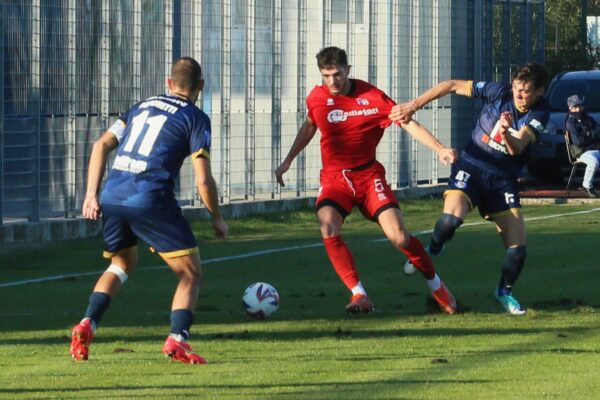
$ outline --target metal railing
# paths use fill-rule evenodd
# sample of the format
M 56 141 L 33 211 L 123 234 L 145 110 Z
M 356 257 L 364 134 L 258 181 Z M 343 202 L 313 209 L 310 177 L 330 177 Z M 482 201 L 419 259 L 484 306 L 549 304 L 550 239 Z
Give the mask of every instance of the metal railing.
M 197 104 L 211 116 L 213 127 L 212 163 L 223 203 L 259 199 L 300 197 L 317 189 L 320 160 L 318 139 L 309 145 L 286 175 L 288 185 L 282 188 L 275 184 L 272 171 L 287 153 L 306 115 L 304 99 L 313 86 L 322 82 L 313 56 L 324 46 L 335 45 L 347 49 L 351 61 L 353 77 L 371 81 L 397 101 L 405 101 L 441 80 L 457 77 L 491 79 L 493 68 L 493 7 L 500 7 L 506 16 L 518 15 L 517 28 L 523 31 L 513 55 L 543 57 L 532 45 L 530 26 L 543 26 L 543 1 L 423 0 L 107 0 L 87 1 L 65 0 L 5 0 L 0 3 L 0 91 L 0 223 L 20 219 L 35 221 L 50 217 L 73 217 L 79 214 L 85 190 L 87 164 L 92 144 L 119 115 L 141 99 L 165 91 L 165 80 L 173 60 L 186 54 L 199 60 L 205 69 L 206 87 Z M 377 152 L 388 171 L 388 179 L 395 189 L 440 181 L 447 176 L 449 169 L 437 164 L 433 152 L 415 144 L 400 128 L 389 128 Z M 476 107 L 458 100 L 442 99 L 418 113 L 417 118 L 444 142 L 458 146 L 469 133 Z M 198 205 L 191 164 L 186 161 L 176 187 L 181 204 Z M 521 7 L 520 12 L 507 13 L 506 7 Z M 526 61 L 511 58 L 508 65 Z M 514 28 L 501 30 L 505 35 L 514 32 Z

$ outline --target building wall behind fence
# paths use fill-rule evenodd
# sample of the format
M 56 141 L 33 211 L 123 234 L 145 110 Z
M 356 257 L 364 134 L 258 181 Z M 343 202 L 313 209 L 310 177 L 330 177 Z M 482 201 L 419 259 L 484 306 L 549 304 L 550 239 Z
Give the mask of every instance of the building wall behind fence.
M 417 0 L 6 0 L 1 3 L 0 100 L 0 223 L 21 219 L 33 221 L 56 216 L 73 217 L 79 214 L 85 191 L 87 163 L 93 142 L 123 112 L 142 99 L 165 91 L 165 82 L 172 60 L 189 55 L 199 60 L 205 69 L 206 85 L 198 104 L 213 120 L 212 166 L 223 203 L 251 200 L 297 198 L 312 194 L 317 188 L 321 161 L 317 137 L 303 152 L 286 175 L 286 187 L 277 187 L 272 172 L 286 155 L 306 114 L 304 99 L 313 86 L 321 83 L 314 55 L 323 47 L 333 45 L 347 49 L 354 77 L 372 82 L 398 101 L 407 101 L 438 82 L 448 78 L 479 79 L 507 78 L 511 67 L 530 60 L 543 60 L 543 1 Z M 433 152 L 416 143 L 398 127 L 389 127 L 378 149 L 378 158 L 386 165 L 389 181 L 394 189 L 440 182 L 446 178 L 450 168 L 439 164 Z M 459 148 L 470 133 L 478 105 L 467 99 L 450 96 L 431 103 L 416 115 L 441 141 Z M 189 160 L 184 166 L 177 187 L 181 205 L 199 205 Z M 493 49 L 496 42 L 506 43 L 499 57 Z

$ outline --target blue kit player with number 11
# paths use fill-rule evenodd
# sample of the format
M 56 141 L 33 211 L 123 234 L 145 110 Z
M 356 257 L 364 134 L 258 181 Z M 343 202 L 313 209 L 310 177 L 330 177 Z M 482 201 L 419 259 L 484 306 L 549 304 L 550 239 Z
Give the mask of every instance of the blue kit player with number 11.
M 110 259 L 110 265 L 97 282 L 90 297 L 84 319 L 72 329 L 71 356 L 77 360 L 87 360 L 90 346 L 101 318 L 110 305 L 111 300 L 135 269 L 137 262 L 137 240 L 141 239 L 163 258 L 179 279 L 172 302 L 171 313 L 171 330 L 163 346 L 163 353 L 174 360 L 191 364 L 206 364 L 207 360 L 192 351 L 188 341 L 202 277 L 201 264 L 196 240 L 176 200 L 174 190 L 175 181 L 185 159 L 191 155 L 199 195 L 212 217 L 212 224 L 218 238 L 226 238 L 229 228 L 220 214 L 217 187 L 210 168 L 211 125 L 208 116 L 194 105 L 204 84 L 201 66 L 193 58 L 181 58 L 174 63 L 167 83 L 170 93 L 149 98 L 135 105 L 115 122 L 94 145 L 89 161 L 87 190 L 82 212 L 84 217 L 94 220 L 102 218 L 105 247 L 104 256 Z M 99 200 L 98 195 L 108 155 L 114 149 L 118 150 Z

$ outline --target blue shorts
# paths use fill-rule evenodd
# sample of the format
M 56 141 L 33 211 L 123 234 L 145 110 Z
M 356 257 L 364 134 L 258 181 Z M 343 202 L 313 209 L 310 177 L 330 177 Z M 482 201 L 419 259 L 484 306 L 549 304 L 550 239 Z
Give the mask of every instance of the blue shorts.
M 119 251 L 136 246 L 138 238 L 147 243 L 152 251 L 156 251 L 162 256 L 166 258 L 178 257 L 199 252 L 197 242 L 186 219 L 183 215 L 180 208 L 142 208 L 108 204 L 100 204 L 103 217 L 103 237 L 105 245 L 104 257 L 110 258 Z
M 507 213 L 512 213 L 512 210 L 521 208 L 519 193 L 519 184 L 516 179 L 512 178 L 504 177 L 488 173 L 469 163 L 459 159 L 460 160 L 452 165 L 450 178 L 445 195 L 453 191 L 460 191 L 467 199 L 472 209 L 477 207 L 481 216 L 486 219 L 493 220 L 495 216 L 501 215 Z

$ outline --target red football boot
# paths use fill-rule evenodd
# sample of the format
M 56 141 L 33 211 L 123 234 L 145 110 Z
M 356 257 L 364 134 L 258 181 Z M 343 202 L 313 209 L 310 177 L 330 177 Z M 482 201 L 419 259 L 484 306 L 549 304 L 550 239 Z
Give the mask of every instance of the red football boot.
M 71 342 L 70 351 L 72 357 L 77 360 L 87 360 L 89 353 L 89 347 L 94 337 L 94 333 L 91 324 L 91 320 L 87 319 L 84 319 L 72 329 L 72 338 Z
M 351 296 L 350 302 L 345 309 L 347 313 L 353 315 L 357 314 L 361 312 L 368 313 L 374 310 L 374 303 L 369 299 L 367 295 L 361 294 L 356 294 Z
M 176 341 L 173 337 L 169 336 L 166 340 L 162 349 L 162 351 L 165 355 L 173 360 L 182 362 L 188 364 L 208 364 L 208 361 L 199 355 L 192 351 L 191 346 L 187 342 L 183 341 Z
M 441 309 L 445 312 L 449 314 L 455 314 L 457 311 L 457 304 L 455 298 L 447 288 L 442 281 L 440 288 L 434 291 L 432 291 L 432 295 L 439 305 Z

